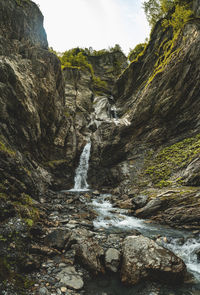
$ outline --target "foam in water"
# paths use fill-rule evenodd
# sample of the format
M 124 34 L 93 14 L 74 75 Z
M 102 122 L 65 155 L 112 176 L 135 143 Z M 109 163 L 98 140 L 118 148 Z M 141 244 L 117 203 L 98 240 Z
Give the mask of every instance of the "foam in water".
M 197 255 L 197 251 L 199 251 L 200 249 L 200 239 L 198 240 L 199 239 L 189 238 L 191 239 L 187 239 L 185 243 L 181 244 L 179 239 L 171 239 L 173 240 L 169 243 L 164 244 L 164 246 L 183 259 L 187 266 L 188 270 L 190 270 L 199 281 L 200 279 L 200 267 Z
M 106 195 L 102 195 L 97 199 L 93 200 L 92 204 L 98 213 L 97 219 L 93 221 L 94 227 L 99 228 L 104 228 L 110 230 L 117 228 L 119 229 L 126 230 L 138 229 L 144 236 L 152 237 L 152 235 L 160 235 L 163 237 L 167 237 L 167 242 L 162 241 L 162 245 L 170 250 L 178 256 L 183 259 L 186 264 L 188 269 L 196 278 L 199 283 L 200 279 L 200 267 L 197 255 L 197 253 L 200 249 L 200 237 L 195 239 L 193 238 L 188 238 L 189 233 L 182 231 L 172 229 L 160 225 L 150 224 L 147 223 L 143 220 L 130 216 L 125 215 L 126 211 L 118 208 L 113 208 L 111 203 L 108 201 L 109 197 Z
M 87 176 L 89 165 L 89 161 L 91 145 L 91 142 L 88 142 L 85 146 L 80 157 L 79 165 L 78 166 L 75 172 L 74 184 L 74 188 L 69 191 L 73 191 L 76 192 L 83 191 L 87 191 L 89 190 L 89 186 L 87 182 Z

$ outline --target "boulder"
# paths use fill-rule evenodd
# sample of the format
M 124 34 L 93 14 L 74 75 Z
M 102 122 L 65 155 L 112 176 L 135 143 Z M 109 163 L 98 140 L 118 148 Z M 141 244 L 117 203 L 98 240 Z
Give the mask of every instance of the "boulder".
M 135 196 L 132 200 L 133 204 L 138 208 L 144 207 L 146 204 L 148 200 L 148 196 L 146 195 L 137 195 L 139 196 Z
M 151 216 L 152 215 L 156 213 L 160 210 L 161 210 L 165 202 L 165 200 L 158 197 L 157 198 L 150 200 L 143 208 L 136 210 L 136 216 L 143 217 Z
M 45 237 L 45 244 L 46 244 L 50 247 L 51 247 L 59 249 L 63 249 L 64 248 L 67 241 L 70 235 L 70 234 L 69 230 L 59 229 L 55 229 Z
M 140 281 L 145 278 L 153 279 L 157 281 L 163 281 L 173 283 L 178 283 L 183 281 L 186 271 L 186 267 L 183 261 L 175 255 L 170 251 L 158 245 L 152 240 L 146 237 L 140 236 L 128 236 L 124 241 L 122 251 L 123 256 L 122 261 L 121 278 L 122 282 L 134 285 Z
M 96 274 L 105 272 L 104 271 L 104 267 L 102 261 L 103 261 L 104 251 L 102 247 L 98 244 L 98 241 L 93 240 L 93 233 L 85 229 L 78 229 L 73 231 L 70 237 L 66 246 L 67 247 L 73 246 L 72 247 L 75 251 L 75 256 L 78 261 L 89 269 L 92 273 Z
M 58 273 L 56 277 L 60 282 L 63 285 L 67 287 L 69 287 L 76 290 L 80 290 L 83 287 L 84 283 L 81 276 L 78 274 L 73 266 L 69 266 L 65 268 L 60 272 Z
M 108 269 L 114 272 L 117 272 L 119 267 L 121 254 L 120 253 L 119 251 L 114 248 L 110 248 L 106 251 L 105 256 L 105 264 L 107 268 Z

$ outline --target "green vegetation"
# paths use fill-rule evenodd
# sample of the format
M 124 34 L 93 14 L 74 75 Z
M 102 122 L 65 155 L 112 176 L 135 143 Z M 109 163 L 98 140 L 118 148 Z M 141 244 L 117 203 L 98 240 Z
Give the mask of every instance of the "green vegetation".
M 138 60 L 138 57 L 142 55 L 147 45 L 147 43 L 141 43 L 137 45 L 136 45 L 134 49 L 130 50 L 129 55 L 128 53 L 128 58 L 130 62 L 135 61 L 137 58 Z
M 159 19 L 160 19 L 167 16 L 169 12 L 171 12 L 176 9 L 177 6 L 182 7 L 184 7 L 188 9 L 191 7 L 192 1 L 193 0 L 147 0 L 149 1 L 144 1 L 143 5 L 146 16 L 149 23 L 151 27 L 153 27 Z
M 12 258 L 6 257 L 0 257 L 0 277 L 1 285 L 2 285 L 6 287 L 7 284 L 12 285 L 14 285 L 16 290 L 18 291 L 20 295 L 25 295 L 30 287 L 35 283 L 25 276 L 23 276 L 19 274 L 13 270 L 13 266 L 15 262 Z
M 22 193 L 18 201 L 16 201 L 12 202 L 16 212 L 17 212 L 18 216 L 26 222 L 29 227 L 33 226 L 35 222 L 39 219 L 39 210 L 34 206 L 32 198 L 28 195 L 24 193 Z
M 30 0 L 15 0 L 17 4 L 17 5 L 22 6 L 24 5 L 22 4 L 29 3 L 30 3 Z
M 156 62 L 154 68 L 152 75 L 149 78 L 146 84 L 146 88 L 148 86 L 150 82 L 154 79 L 157 74 L 162 72 L 172 59 L 175 56 L 179 53 L 181 49 L 177 47 L 177 42 L 182 30 L 182 29 L 186 23 L 190 20 L 193 14 L 191 10 L 189 9 L 189 5 L 183 4 L 185 3 L 183 0 L 182 5 L 177 4 L 176 3 L 175 1 L 170 1 L 176 4 L 174 8 L 174 12 L 167 18 L 167 16 L 162 22 L 162 26 L 164 30 L 171 28 L 173 29 L 173 36 L 171 40 L 169 40 L 165 39 L 161 44 L 158 49 L 156 53 L 159 57 Z
M 79 48 L 79 47 L 68 50 L 61 54 L 62 53 L 58 53 L 52 48 L 48 48 L 50 49 L 48 50 L 57 55 L 61 63 L 61 68 L 63 69 L 65 68 L 80 69 L 83 71 L 89 71 L 92 77 L 92 83 L 94 88 L 101 89 L 107 89 L 107 84 L 106 82 L 101 80 L 100 77 L 95 76 L 94 70 L 92 65 L 89 61 L 89 57 L 93 56 L 102 56 L 106 54 L 117 52 L 122 52 L 121 48 L 117 43 L 115 46 L 108 49 L 104 49 L 97 51 L 92 48 L 91 46 L 88 50 L 88 48 Z M 113 63 L 113 67 L 112 71 L 115 75 L 119 75 L 121 72 L 121 63 L 117 60 Z
M 66 159 L 61 159 L 59 160 L 53 160 L 45 163 L 44 165 L 53 169 L 54 169 L 59 166 L 63 164 L 66 164 L 67 163 Z
M 2 136 L 0 136 L 0 152 L 3 152 L 10 155 L 11 156 L 15 156 L 16 154 L 16 152 L 9 148 L 3 141 Z
M 200 133 L 196 137 L 188 138 L 173 145 L 165 148 L 160 151 L 156 154 L 154 154 L 151 152 L 147 155 L 146 162 L 145 166 L 146 166 L 145 174 L 149 176 L 154 185 L 161 187 L 170 185 L 172 183 L 169 180 L 173 173 L 182 168 L 187 166 L 200 152 Z M 181 178 L 177 178 L 176 181 L 177 183 L 181 183 Z
M 94 88 L 102 89 L 100 88 L 102 88 L 106 89 L 107 87 L 107 83 L 99 78 L 100 77 L 94 76 L 93 75 L 93 79 L 92 77 Z
M 175 33 L 182 29 L 185 23 L 187 23 L 191 18 L 193 14 L 194 13 L 190 10 L 188 5 L 183 6 L 179 5 L 176 5 L 175 10 L 170 19 L 169 20 L 167 19 L 163 20 L 163 24 L 162 22 L 164 28 L 168 28 L 170 25 L 173 29 L 174 34 Z

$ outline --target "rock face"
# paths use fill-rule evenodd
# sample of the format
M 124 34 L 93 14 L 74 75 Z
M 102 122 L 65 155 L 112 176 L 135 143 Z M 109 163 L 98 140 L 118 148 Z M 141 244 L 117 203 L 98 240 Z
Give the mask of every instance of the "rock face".
M 46 193 L 47 189 L 51 184 L 53 178 L 45 164 L 58 156 L 57 151 L 60 147 L 55 145 L 54 141 L 62 124 L 64 103 L 64 85 L 59 61 L 55 55 L 48 51 L 48 45 L 46 35 L 43 26 L 43 17 L 36 4 L 28 0 L 1 0 L 0 5 L 0 206 L 1 210 L 0 227 L 1 234 L 4 238 L 0 252 L 0 282 L 7 272 L 7 278 L 12 277 L 14 272 L 20 269 L 27 271 L 40 265 L 40 258 L 35 263 L 33 258 L 29 253 L 30 243 L 33 237 L 32 233 L 37 231 L 37 239 L 42 234 L 37 223 L 44 214 L 42 207 L 38 202 L 42 194 Z M 12 232 L 7 235 L 7 231 L 12 223 Z M 25 229 L 23 233 L 19 229 L 19 224 Z M 12 269 L 8 266 L 12 260 Z M 10 244 L 15 246 L 10 248 Z
M 196 164 L 195 168 L 188 167 L 190 177 L 185 175 L 185 169 L 194 160 L 198 161 L 199 157 L 191 152 L 193 141 L 200 132 L 199 123 L 199 113 L 200 109 L 199 100 L 199 55 L 200 33 L 199 20 L 195 18 L 184 25 L 181 33 L 175 38 L 171 29 L 163 30 L 162 21 L 158 22 L 152 32 L 150 41 L 143 54 L 136 61 L 132 62 L 115 83 L 113 93 L 119 117 L 126 120 L 129 124 L 119 124 L 116 129 L 115 125 L 102 124 L 98 131 L 101 136 L 101 146 L 94 143 L 91 158 L 93 165 L 92 169 L 98 166 L 94 183 L 107 186 L 114 186 L 120 182 L 126 193 L 134 187 L 145 187 L 149 185 L 166 186 L 170 183 L 175 183 L 184 176 L 188 180 L 184 184 L 190 184 L 200 185 L 198 178 L 199 171 Z M 167 44 L 173 44 L 171 52 L 165 51 Z M 182 160 L 188 153 L 187 161 Z M 159 166 L 163 161 L 163 167 Z M 155 165 L 155 158 L 158 165 Z M 165 56 L 170 56 L 167 60 Z M 197 145 L 193 148 L 197 150 Z M 179 151 L 183 152 L 181 156 Z
M 30 1 L 18 1 L 11 0 L 7 1 L 1 1 L 0 5 L 1 21 L 0 32 L 1 36 L 0 43 L 0 83 L 0 112 L 1 120 L 0 124 L 1 142 L 1 165 L 4 171 L 1 170 L 1 179 L 7 179 L 10 185 L 14 182 L 19 184 L 17 189 L 19 192 L 19 185 L 23 186 L 22 191 L 30 191 L 35 185 L 37 177 L 40 184 L 40 178 L 47 179 L 46 183 L 50 183 L 50 177 L 40 165 L 40 161 L 46 162 L 50 160 L 52 156 L 54 147 L 54 139 L 59 129 L 63 115 L 64 97 L 63 81 L 60 68 L 60 63 L 56 56 L 48 51 L 48 45 L 45 32 L 43 26 L 43 17 L 36 4 Z M 22 171 L 16 173 L 17 169 Z
M 122 281 L 131 284 L 135 284 L 145 278 L 152 278 L 159 277 L 160 280 L 164 280 L 165 282 L 176 283 L 183 281 L 184 275 L 186 271 L 186 267 L 182 260 L 177 257 L 171 252 L 159 246 L 153 241 L 148 238 L 141 236 L 129 236 L 124 240 L 123 249 L 123 253 L 122 268 L 121 273 Z

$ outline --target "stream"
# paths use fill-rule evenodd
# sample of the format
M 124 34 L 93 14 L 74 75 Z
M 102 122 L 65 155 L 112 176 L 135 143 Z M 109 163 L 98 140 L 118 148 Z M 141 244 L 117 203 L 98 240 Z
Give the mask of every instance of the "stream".
M 100 277 L 96 280 L 88 284 L 88 288 L 87 295 L 93 294 L 97 295 L 101 294 L 108 295 L 137 295 L 141 294 L 154 295 L 200 295 L 200 257 L 198 257 L 197 252 L 200 253 L 200 236 L 195 236 L 190 232 L 173 229 L 166 226 L 151 223 L 147 220 L 142 220 L 125 214 L 129 213 L 124 209 L 114 208 L 111 203 L 111 195 L 107 194 L 102 194 L 99 196 L 92 200 L 91 206 L 95 209 L 99 216 L 93 221 L 94 227 L 98 230 L 103 230 L 109 233 L 126 232 L 131 234 L 131 230 L 138 230 L 143 235 L 153 239 L 162 246 L 170 250 L 178 256 L 183 259 L 187 267 L 188 272 L 192 274 L 193 278 L 191 282 L 178 287 L 171 287 L 155 283 L 145 282 L 133 287 L 128 287 L 124 286 L 119 282 L 119 278 L 113 274 L 106 277 Z
M 131 235 L 133 230 L 138 230 L 142 235 L 154 240 L 160 245 L 170 250 L 178 256 L 183 259 L 191 276 L 189 282 L 179 287 L 171 286 L 145 281 L 136 286 L 130 287 L 124 286 L 120 281 L 119 275 L 112 274 L 95 278 L 95 280 L 89 281 L 86 286 L 86 294 L 89 295 L 168 295 L 200 295 L 200 235 L 187 231 L 176 230 L 159 224 L 154 224 L 148 220 L 142 220 L 128 215 L 128 211 L 124 209 L 114 208 L 111 202 L 112 198 L 112 194 L 102 194 L 94 198 L 89 205 L 97 212 L 97 218 L 92 222 L 97 232 L 102 230 L 109 233 L 109 234 L 114 233 L 126 232 Z M 81 193 L 80 192 L 90 191 L 87 181 L 87 174 L 89 166 L 90 151 L 91 147 L 91 142 L 89 141 L 85 146 L 80 157 L 79 165 L 76 170 L 74 181 L 74 188 L 69 191 Z

